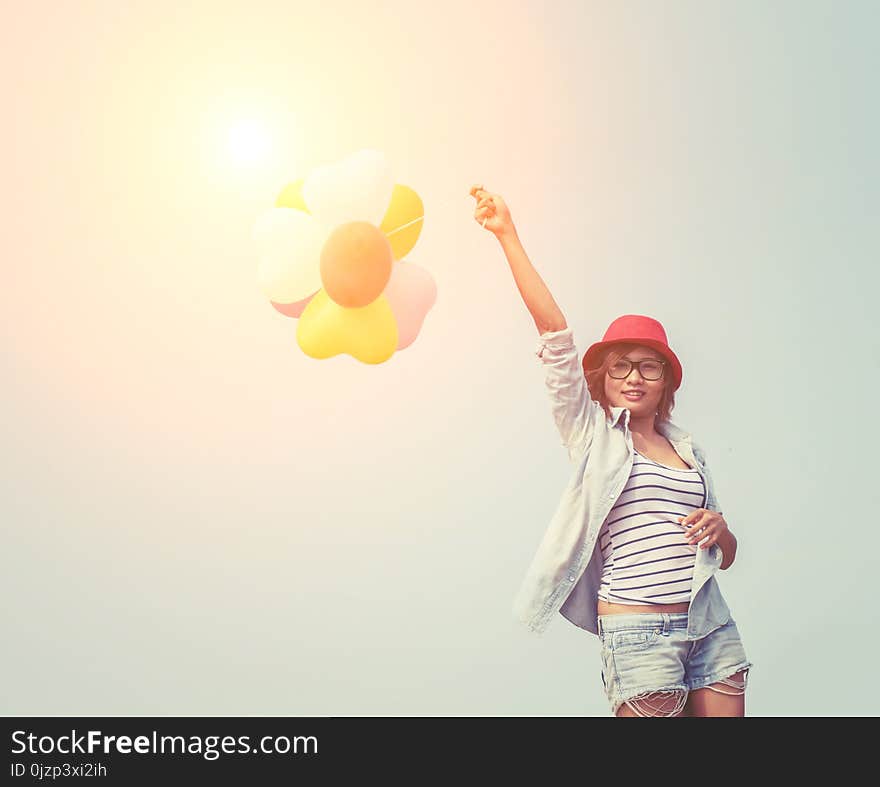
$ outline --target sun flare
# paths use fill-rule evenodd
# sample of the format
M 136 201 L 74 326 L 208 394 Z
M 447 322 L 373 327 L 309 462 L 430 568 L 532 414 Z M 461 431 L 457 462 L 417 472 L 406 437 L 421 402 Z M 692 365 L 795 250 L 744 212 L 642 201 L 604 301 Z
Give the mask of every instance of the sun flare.
M 256 120 L 248 119 L 237 122 L 230 127 L 227 137 L 227 150 L 232 160 L 238 164 L 254 164 L 264 160 L 267 156 L 271 147 L 269 134 L 263 124 Z

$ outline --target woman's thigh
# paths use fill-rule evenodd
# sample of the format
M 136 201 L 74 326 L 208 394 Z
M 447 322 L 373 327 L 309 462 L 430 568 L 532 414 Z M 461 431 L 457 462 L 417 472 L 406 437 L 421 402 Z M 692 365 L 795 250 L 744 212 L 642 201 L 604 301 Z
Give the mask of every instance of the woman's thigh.
M 689 690 L 689 696 L 686 708 L 690 716 L 744 716 L 744 701 L 749 669 L 753 666 L 748 659 L 735 621 L 731 618 L 728 623 L 694 643 L 687 662 L 686 680 Z
M 689 694 L 685 709 L 685 715 L 696 717 L 740 717 L 745 716 L 745 691 L 747 680 L 748 668 L 738 671 L 727 678 L 703 688 L 692 690 Z

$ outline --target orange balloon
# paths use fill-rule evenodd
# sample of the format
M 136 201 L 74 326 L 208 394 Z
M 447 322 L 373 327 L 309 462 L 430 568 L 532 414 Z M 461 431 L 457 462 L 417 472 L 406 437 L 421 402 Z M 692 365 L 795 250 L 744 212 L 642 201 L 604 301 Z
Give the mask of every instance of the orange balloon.
M 329 297 L 340 306 L 348 308 L 358 308 L 370 304 L 382 293 L 390 278 L 392 268 L 393 256 L 389 241 L 376 226 L 368 222 L 355 221 L 343 224 L 336 228 L 327 239 L 321 252 L 320 273 L 324 288 Z

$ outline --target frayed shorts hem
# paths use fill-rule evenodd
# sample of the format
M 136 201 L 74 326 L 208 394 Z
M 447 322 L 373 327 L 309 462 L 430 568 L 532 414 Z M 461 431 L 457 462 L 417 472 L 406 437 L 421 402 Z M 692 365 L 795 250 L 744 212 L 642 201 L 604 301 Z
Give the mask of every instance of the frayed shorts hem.
M 753 665 L 750 661 L 746 661 L 732 667 L 719 671 L 707 677 L 696 678 L 692 680 L 689 690 L 692 691 L 703 688 L 727 678 L 743 670 L 750 670 Z M 748 679 L 746 675 L 746 685 Z
M 616 716 L 620 707 L 634 700 L 642 697 L 648 694 L 671 693 L 681 694 L 683 699 L 679 704 L 683 706 L 686 698 L 689 693 L 688 687 L 682 684 L 664 686 L 659 688 L 652 687 L 646 688 L 636 692 L 630 692 L 628 696 L 616 698 L 611 704 L 612 710 L 612 715 Z

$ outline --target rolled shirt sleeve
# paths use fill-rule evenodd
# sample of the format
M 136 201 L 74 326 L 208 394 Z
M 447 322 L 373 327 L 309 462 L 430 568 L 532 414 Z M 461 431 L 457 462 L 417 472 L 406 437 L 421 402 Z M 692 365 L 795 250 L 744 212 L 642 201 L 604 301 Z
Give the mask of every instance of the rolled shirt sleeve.
M 588 448 L 597 413 L 601 408 L 596 401 L 591 400 L 573 336 L 571 326 L 559 331 L 541 333 L 535 349 L 535 354 L 544 367 L 546 389 L 551 402 L 551 411 L 563 444 L 567 448 L 570 460 L 574 461 Z

